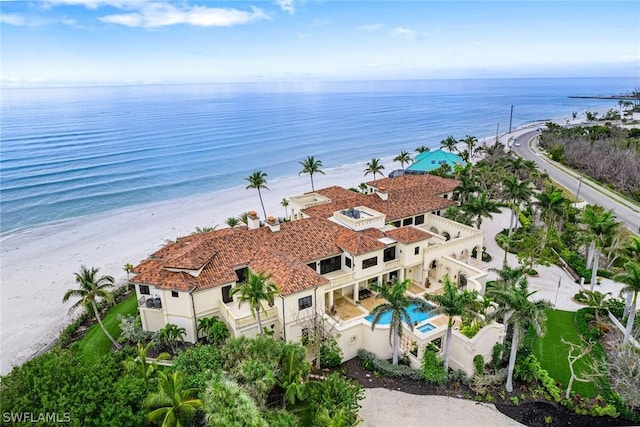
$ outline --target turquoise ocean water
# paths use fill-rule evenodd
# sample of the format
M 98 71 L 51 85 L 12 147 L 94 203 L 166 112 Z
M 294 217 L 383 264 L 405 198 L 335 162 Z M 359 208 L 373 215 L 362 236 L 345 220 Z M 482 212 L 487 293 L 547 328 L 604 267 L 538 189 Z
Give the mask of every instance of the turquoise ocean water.
M 3 234 L 60 220 L 245 185 L 243 178 L 255 170 L 266 171 L 270 179 L 298 174 L 300 159 L 313 154 L 328 168 L 396 155 L 401 149 L 411 151 L 422 144 L 435 149 L 448 134 L 460 139 L 469 134 L 481 139 L 508 131 L 510 108 L 514 104 L 513 128 L 535 121 L 572 116 L 570 114 L 618 107 L 614 100 L 570 99 L 570 95 L 605 95 L 629 92 L 640 85 L 637 78 L 580 78 L 572 79 L 512 79 L 302 83 L 273 83 L 18 89 L 3 89 L 0 114 L 0 230 Z

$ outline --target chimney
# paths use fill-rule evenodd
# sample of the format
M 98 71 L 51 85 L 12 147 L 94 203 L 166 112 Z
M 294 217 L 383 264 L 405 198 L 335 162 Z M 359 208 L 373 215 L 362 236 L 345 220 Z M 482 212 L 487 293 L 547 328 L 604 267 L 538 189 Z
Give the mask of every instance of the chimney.
M 248 229 L 255 229 L 260 228 L 260 219 L 258 216 L 256 211 L 249 211 L 247 217 Z
M 387 201 L 388 199 L 388 193 L 385 187 L 379 187 L 376 193 L 383 201 Z
M 272 232 L 276 232 L 280 230 L 280 223 L 277 218 L 273 217 L 274 216 L 269 216 L 266 222 L 268 226 Z

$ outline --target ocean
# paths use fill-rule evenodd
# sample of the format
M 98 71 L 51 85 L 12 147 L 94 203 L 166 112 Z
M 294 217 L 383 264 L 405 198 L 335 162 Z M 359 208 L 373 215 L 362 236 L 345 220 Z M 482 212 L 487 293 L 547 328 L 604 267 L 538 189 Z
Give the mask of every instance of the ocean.
M 321 160 L 325 168 L 355 164 L 375 157 L 384 158 L 424 145 L 436 149 L 449 134 L 459 139 L 471 134 L 481 141 L 509 130 L 510 108 L 514 106 L 512 127 L 593 111 L 619 107 L 615 100 L 575 99 L 568 96 L 609 95 L 630 92 L 640 85 L 636 78 L 552 78 L 544 79 L 496 79 L 302 83 L 211 84 L 58 88 L 3 88 L 0 115 L 0 232 L 4 235 L 50 223 L 155 202 L 246 185 L 244 178 L 257 169 L 268 173 L 267 180 L 298 174 L 300 161 L 310 154 Z

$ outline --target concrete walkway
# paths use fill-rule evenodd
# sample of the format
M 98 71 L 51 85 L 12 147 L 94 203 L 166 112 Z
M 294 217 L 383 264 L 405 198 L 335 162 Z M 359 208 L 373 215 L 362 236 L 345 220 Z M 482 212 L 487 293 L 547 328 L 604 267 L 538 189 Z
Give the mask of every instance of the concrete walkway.
M 575 311 L 585 306 L 576 303 L 572 298 L 581 289 L 580 285 L 575 283 L 572 277 L 558 266 L 552 265 L 548 267 L 539 266 L 535 268 L 539 273 L 538 277 L 529 277 L 529 289 L 538 291 L 535 296 L 536 299 L 547 299 L 560 310 Z M 495 279 L 496 274 L 488 270 L 492 268 L 502 269 L 504 252 L 495 241 L 496 234 L 509 226 L 510 210 L 504 207 L 499 214 L 493 214 L 493 219 L 484 219 L 481 229 L 485 232 L 484 242 L 488 252 L 492 257 L 492 261 L 481 265 L 489 274 L 489 280 Z M 618 298 L 623 285 L 608 279 L 602 279 L 602 283 L 594 289 L 603 293 L 611 292 L 611 297 Z M 518 263 L 516 255 L 509 253 L 506 260 L 510 266 L 515 267 Z M 582 289 L 589 290 L 589 283 L 586 283 Z
M 483 426 L 502 427 L 523 425 L 500 413 L 493 404 L 481 403 L 473 401 L 443 396 L 423 395 L 415 395 L 393 390 L 381 388 L 365 389 L 365 395 L 359 415 L 364 421 L 361 425 L 366 427 L 383 426 L 422 427 Z

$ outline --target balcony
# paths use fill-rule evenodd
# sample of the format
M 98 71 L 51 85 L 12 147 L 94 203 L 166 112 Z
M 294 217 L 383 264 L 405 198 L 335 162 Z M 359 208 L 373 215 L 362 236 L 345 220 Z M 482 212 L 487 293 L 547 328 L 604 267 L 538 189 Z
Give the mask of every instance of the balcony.
M 221 304 L 221 314 L 225 317 L 227 321 L 236 331 L 257 324 L 257 318 L 253 316 L 250 308 L 247 302 L 241 305 L 235 301 L 231 301 L 233 302 Z M 261 310 L 260 315 L 264 327 L 266 322 L 278 317 L 277 308 L 275 307 L 267 307 L 266 312 Z
M 149 297 L 142 296 L 142 297 L 138 299 L 138 306 L 142 308 L 153 309 L 162 309 L 162 305 L 161 298 L 156 296 L 157 297 L 153 297 L 149 296 Z

